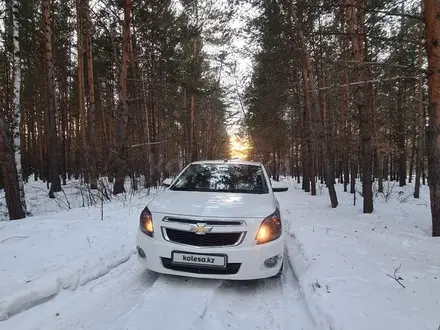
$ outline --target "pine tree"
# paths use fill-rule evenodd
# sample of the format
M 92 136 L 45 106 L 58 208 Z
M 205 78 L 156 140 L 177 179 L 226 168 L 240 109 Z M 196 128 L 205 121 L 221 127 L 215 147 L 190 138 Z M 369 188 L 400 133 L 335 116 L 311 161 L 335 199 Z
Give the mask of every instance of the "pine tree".
M 440 2 L 437 0 L 424 0 L 424 16 L 426 27 L 426 42 L 428 62 L 429 109 L 428 147 L 428 163 L 430 195 L 432 218 L 432 236 L 440 236 L 440 18 L 438 13 L 440 12 Z

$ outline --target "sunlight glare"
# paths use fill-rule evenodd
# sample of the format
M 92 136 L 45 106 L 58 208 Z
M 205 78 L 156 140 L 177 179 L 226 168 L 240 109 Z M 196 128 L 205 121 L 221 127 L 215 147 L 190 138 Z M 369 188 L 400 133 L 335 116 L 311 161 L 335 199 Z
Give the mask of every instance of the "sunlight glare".
M 230 139 L 230 150 L 231 158 L 237 158 L 245 160 L 248 158 L 250 149 L 250 144 L 248 139 L 247 138 L 243 138 L 236 135 L 232 135 Z

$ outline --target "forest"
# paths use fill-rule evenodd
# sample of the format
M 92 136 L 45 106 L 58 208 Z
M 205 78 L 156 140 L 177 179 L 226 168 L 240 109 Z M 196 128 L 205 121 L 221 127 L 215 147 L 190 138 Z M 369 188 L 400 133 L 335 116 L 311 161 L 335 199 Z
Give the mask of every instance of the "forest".
M 313 195 L 317 194 L 317 184 L 324 184 L 328 189 L 332 207 L 339 206 L 334 184 L 343 184 L 345 193 L 359 194 L 362 200 L 364 213 L 373 213 L 374 195 L 384 193 L 384 182 L 394 181 L 401 187 L 414 181 L 414 197 L 419 198 L 421 184 L 429 184 L 433 222 L 433 236 L 440 236 L 440 106 L 438 97 L 440 89 L 440 47 L 440 5 L 439 1 L 416 1 L 398 0 L 373 1 L 355 0 L 333 1 L 277 0 L 257 2 L 260 14 L 252 21 L 253 32 L 261 48 L 255 56 L 253 75 L 244 95 L 246 109 L 245 126 L 253 144 L 254 156 L 270 164 L 273 177 L 286 173 L 302 181 L 302 188 Z M 362 190 L 357 192 L 355 186 L 356 178 L 362 181 Z
M 418 198 L 421 185 L 430 185 L 433 236 L 440 236 L 440 4 L 437 0 L 327 0 L 222 0 L 12 0 L 0 0 L 0 160 L 1 164 L 0 187 L 4 187 L 10 220 L 28 217 L 23 185 L 30 180 L 47 181 L 48 197 L 53 198 L 71 178 L 80 179 L 91 189 L 99 189 L 102 177 L 112 183 L 111 195 L 125 192 L 124 180 L 131 177 L 132 189 L 137 190 L 137 177 L 142 177 L 144 187 L 156 187 L 163 178 L 174 175 L 188 163 L 195 160 L 231 157 L 228 128 L 232 121 L 240 125 L 240 134 L 250 142 L 248 158 L 265 163 L 275 181 L 282 175 L 291 175 L 301 182 L 304 191 L 315 196 L 319 183 L 329 189 L 331 207 L 339 206 L 335 185 L 342 184 L 346 193 L 350 193 L 362 200 L 364 213 L 374 213 L 374 194 L 384 193 L 385 182 L 395 181 L 401 187 L 414 182 L 414 197 Z M 224 76 L 233 73 L 236 58 L 241 56 L 251 58 L 252 70 L 242 86 L 224 82 Z M 245 40 L 241 49 L 230 47 L 235 37 Z M 232 22 L 237 19 L 244 23 L 238 32 Z M 362 181 L 362 191 L 356 191 L 356 179 Z

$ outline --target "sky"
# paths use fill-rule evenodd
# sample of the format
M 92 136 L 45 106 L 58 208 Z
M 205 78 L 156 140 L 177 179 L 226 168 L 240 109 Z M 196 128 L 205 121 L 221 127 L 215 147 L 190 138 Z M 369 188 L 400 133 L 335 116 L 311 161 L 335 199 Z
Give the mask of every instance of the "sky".
M 243 95 L 245 88 L 250 81 L 253 65 L 252 56 L 255 52 L 256 45 L 251 42 L 244 29 L 246 24 L 247 19 L 254 17 L 258 14 L 249 3 L 242 2 L 238 7 L 230 23 L 230 27 L 233 32 L 233 37 L 230 44 L 223 45 L 220 49 L 225 50 L 227 54 L 226 61 L 234 67 L 224 67 L 220 84 L 231 92 L 228 95 L 227 102 L 230 103 L 229 111 L 232 113 L 237 113 L 233 121 L 237 121 L 242 117 L 244 109 L 240 103 L 240 98 Z M 231 135 L 237 134 L 239 126 L 235 123 L 228 126 L 228 133 Z M 219 47 L 212 47 L 207 45 L 204 50 L 209 54 L 214 54 L 219 51 Z M 223 3 L 227 0 L 217 0 L 217 3 Z M 219 64 L 214 62 L 211 64 L 216 66 Z

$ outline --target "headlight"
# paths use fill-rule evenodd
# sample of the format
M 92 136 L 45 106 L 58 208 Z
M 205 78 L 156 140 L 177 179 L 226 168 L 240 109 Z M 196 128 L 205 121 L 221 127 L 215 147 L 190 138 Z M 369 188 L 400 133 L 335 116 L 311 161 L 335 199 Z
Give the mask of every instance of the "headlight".
M 145 207 L 145 209 L 141 212 L 140 219 L 140 228 L 143 233 L 151 237 L 153 237 L 154 228 L 153 227 L 153 222 L 151 213 L 148 208 L 149 207 Z
M 278 208 L 275 212 L 263 220 L 262 224 L 260 226 L 256 239 L 258 244 L 263 244 L 277 239 L 281 236 L 282 232 L 282 227 L 280 215 Z

